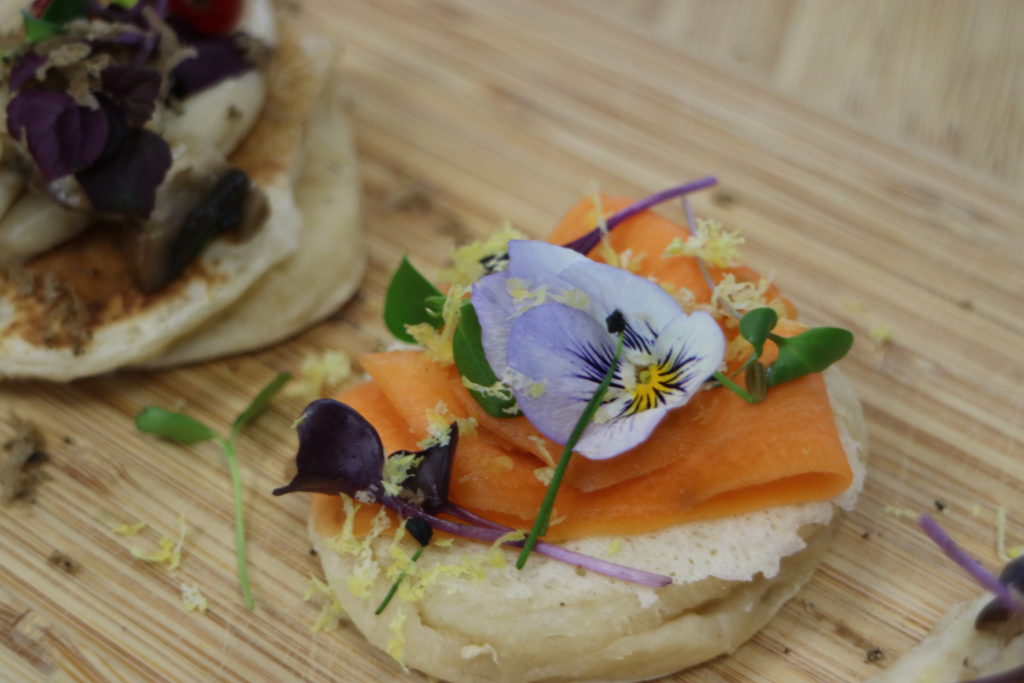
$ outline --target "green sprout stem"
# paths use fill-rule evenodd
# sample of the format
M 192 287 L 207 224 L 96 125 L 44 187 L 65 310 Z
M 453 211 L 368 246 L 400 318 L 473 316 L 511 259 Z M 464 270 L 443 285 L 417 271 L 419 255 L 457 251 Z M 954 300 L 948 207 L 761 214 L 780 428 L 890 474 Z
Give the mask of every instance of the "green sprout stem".
M 758 401 L 746 390 L 731 380 L 720 371 L 714 373 L 713 377 L 726 387 L 745 400 L 750 403 L 757 403 Z
M 546 494 L 532 528 L 524 543 L 517 561 L 517 568 L 522 569 L 540 536 L 546 534 L 556 497 L 573 451 L 584 430 L 591 422 L 606 393 L 617 368 L 623 345 L 624 334 L 620 331 L 613 359 L 603 379 L 579 418 L 567 441 L 546 492 Z
M 392 585 L 388 593 L 374 612 L 375 615 L 380 615 L 387 607 L 395 595 L 400 585 L 407 575 L 403 570 L 398 576 Z M 413 563 L 417 562 L 424 550 L 426 546 L 420 546 L 413 555 L 411 559 Z
M 235 531 L 236 563 L 240 586 L 246 606 L 250 609 L 254 609 L 254 600 L 248 574 L 244 516 L 244 508 L 242 496 L 242 486 L 235 443 L 237 432 L 233 430 L 232 438 L 226 440 L 220 437 L 216 437 L 224 451 L 231 478 L 234 503 Z

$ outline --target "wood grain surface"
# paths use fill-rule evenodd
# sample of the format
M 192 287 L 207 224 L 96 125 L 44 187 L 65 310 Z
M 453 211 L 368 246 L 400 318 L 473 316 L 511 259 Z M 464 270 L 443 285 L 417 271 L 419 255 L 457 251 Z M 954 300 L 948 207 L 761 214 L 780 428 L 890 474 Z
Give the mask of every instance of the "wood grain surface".
M 381 681 L 401 678 L 401 670 L 349 628 L 313 635 L 317 606 L 302 600 L 309 576 L 321 573 L 305 535 L 306 502 L 301 495 L 274 499 L 269 490 L 285 481 L 295 445 L 291 424 L 304 402 L 284 396 L 239 439 L 256 610 L 245 610 L 235 581 L 229 477 L 216 446 L 180 447 L 136 434 L 131 418 L 145 404 L 182 408 L 223 431 L 260 386 L 281 370 L 297 371 L 306 354 L 339 348 L 357 356 L 388 341 L 379 317 L 385 279 L 403 252 L 428 274 L 443 265 L 451 246 L 488 233 L 505 220 L 538 237 L 594 182 L 609 193 L 638 196 L 709 173 L 720 177 L 721 188 L 695 197 L 695 210 L 744 230 L 750 264 L 774 277 L 810 323 L 848 326 L 859 338 L 844 367 L 862 396 L 871 434 L 869 479 L 859 507 L 841 522 L 830 555 L 807 587 L 756 637 L 733 654 L 671 678 L 682 681 L 858 681 L 877 673 L 920 640 L 949 605 L 978 592 L 905 518 L 886 513 L 886 507 L 935 512 L 951 532 L 990 567 L 997 566 L 995 512 L 1005 510 L 1009 545 L 1024 543 L 1024 315 L 1024 198 L 1021 194 L 1021 41 L 1020 3 L 756 3 L 756 13 L 743 3 L 629 3 L 629 11 L 613 3 L 310 0 L 300 9 L 308 26 L 334 37 L 345 53 L 337 74 L 349 93 L 363 168 L 370 268 L 360 295 L 331 320 L 272 350 L 171 371 L 122 373 L 60 386 L 28 382 L 0 383 L 0 405 L 38 423 L 47 440 L 44 479 L 32 498 L 0 509 L 0 680 L 311 680 Z M 180 569 L 174 572 L 133 559 L 130 549 L 175 534 L 182 514 L 190 527 Z M 210 601 L 206 616 L 184 611 L 178 591 L 182 581 L 197 584 Z M 138 537 L 117 537 L 111 527 L 140 520 L 151 526 Z M 78 563 L 72 574 L 47 561 L 56 549 Z M 891 344 L 873 343 L 869 330 L 891 329 Z M 849 28 L 840 46 L 818 29 Z M 879 86 L 855 104 L 867 78 Z M 955 143 L 943 132 L 955 120 Z M 747 57 L 735 57 L 736 35 Z

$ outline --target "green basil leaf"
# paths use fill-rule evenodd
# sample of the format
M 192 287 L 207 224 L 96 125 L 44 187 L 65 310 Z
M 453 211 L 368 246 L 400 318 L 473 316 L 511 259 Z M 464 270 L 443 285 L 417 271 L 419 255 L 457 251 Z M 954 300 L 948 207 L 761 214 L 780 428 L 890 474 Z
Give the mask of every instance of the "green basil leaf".
M 63 28 L 56 24 L 34 17 L 27 12 L 23 10 L 22 15 L 26 42 L 30 43 L 38 43 L 58 35 L 64 32 Z
M 289 373 L 281 372 L 263 388 L 241 414 L 235 420 L 232 426 L 232 432 L 236 433 L 248 423 L 255 419 L 266 410 L 275 396 L 292 377 Z
M 86 0 L 52 0 L 47 6 L 41 15 L 41 19 L 61 27 L 76 19 L 86 17 L 88 13 L 88 5 Z
M 384 319 L 389 331 L 397 338 L 408 343 L 416 342 L 406 331 L 406 325 L 427 323 L 438 329 L 442 325 L 435 299 L 428 305 L 428 297 L 444 297 L 442 293 L 410 264 L 408 258 L 404 257 L 390 281 L 385 298 Z
M 763 352 L 763 346 L 769 334 L 774 328 L 778 321 L 777 313 L 770 307 L 761 307 L 749 311 L 740 319 L 739 328 L 741 335 L 754 347 L 754 358 L 759 358 Z
M 179 443 L 190 444 L 206 441 L 216 437 L 215 432 L 197 420 L 184 414 L 176 413 L 155 406 L 148 406 L 137 415 L 135 420 L 137 428 L 141 431 L 159 436 Z
M 482 346 L 482 334 L 479 320 L 471 303 L 464 303 L 461 309 L 460 323 L 453 337 L 453 352 L 455 364 L 461 376 L 478 385 L 489 387 L 498 384 L 498 379 L 488 362 Z M 470 389 L 470 393 L 489 415 L 500 418 L 512 417 L 519 414 L 518 410 L 514 412 L 506 412 L 515 405 L 514 397 L 492 396 Z
M 768 386 L 774 386 L 813 373 L 820 372 L 846 355 L 853 343 L 853 336 L 851 332 L 842 328 L 826 327 L 819 327 L 810 329 L 792 337 L 785 338 L 772 335 L 773 340 L 779 348 L 778 358 L 769 369 L 768 378 Z

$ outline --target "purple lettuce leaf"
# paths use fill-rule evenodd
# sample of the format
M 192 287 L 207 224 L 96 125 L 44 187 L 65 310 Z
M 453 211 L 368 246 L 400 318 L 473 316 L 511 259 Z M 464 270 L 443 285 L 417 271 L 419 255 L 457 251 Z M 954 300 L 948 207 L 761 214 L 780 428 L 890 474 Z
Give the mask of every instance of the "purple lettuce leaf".
M 206 89 L 226 79 L 244 74 L 253 68 L 241 46 L 232 37 L 218 38 L 210 38 L 201 36 L 192 31 L 172 17 L 169 22 L 178 33 L 183 43 L 196 49 L 197 55 L 183 61 L 171 72 L 172 92 L 176 97 L 183 98 Z
M 30 80 L 34 78 L 38 69 L 48 61 L 48 57 L 30 51 L 20 56 L 17 61 L 12 67 L 8 81 L 8 87 L 11 92 L 17 92 Z
M 154 208 L 157 189 L 164 179 L 172 163 L 170 147 L 162 137 L 146 129 L 127 129 L 122 137 L 112 148 L 105 151 L 101 160 L 75 175 L 96 211 L 130 215 L 146 219 Z
M 371 424 L 350 406 L 331 399 L 320 399 L 309 404 L 299 419 L 297 428 L 300 446 L 296 456 L 297 473 L 290 483 L 273 491 L 274 496 L 299 491 L 322 493 L 344 493 L 352 497 L 361 491 L 369 492 L 375 497 L 382 492 L 381 482 L 384 462 L 384 450 L 378 434 Z
M 8 131 L 13 138 L 26 141 L 30 153 L 44 179 L 48 182 L 67 176 L 91 165 L 102 155 L 107 144 L 109 129 L 107 113 L 101 108 L 96 110 L 77 105 L 70 95 L 56 91 L 30 90 L 20 94 L 9 103 L 7 110 Z
M 113 104 L 123 111 L 127 125 L 134 127 L 142 127 L 152 116 L 155 110 L 162 80 L 159 71 L 126 64 L 108 66 L 102 73 L 102 85 L 105 93 L 110 97 Z

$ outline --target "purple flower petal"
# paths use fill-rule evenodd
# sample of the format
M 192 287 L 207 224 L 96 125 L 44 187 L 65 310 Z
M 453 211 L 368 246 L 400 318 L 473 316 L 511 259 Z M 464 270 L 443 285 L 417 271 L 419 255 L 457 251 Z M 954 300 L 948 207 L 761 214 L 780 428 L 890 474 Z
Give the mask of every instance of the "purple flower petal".
M 512 389 L 524 414 L 540 432 L 557 443 L 564 444 L 587 403 L 597 388 L 613 359 L 615 339 L 589 314 L 564 304 L 548 303 L 532 308 L 515 319 L 508 342 L 508 368 L 522 378 L 520 382 L 512 381 Z
M 152 116 L 155 110 L 162 79 L 158 71 L 125 64 L 107 66 L 102 73 L 102 82 L 104 90 L 111 98 L 113 102 L 124 114 L 127 125 L 131 127 L 142 127 Z
M 43 66 L 48 60 L 47 56 L 40 55 L 33 52 L 28 52 L 20 57 L 18 61 L 12 68 L 8 83 L 8 87 L 11 92 L 16 92 L 20 90 L 24 84 L 34 77 L 39 67 Z
M 7 111 L 9 133 L 16 139 L 25 139 L 30 153 L 46 182 L 67 176 L 94 163 L 104 151 L 109 133 L 109 124 L 106 113 L 102 108 L 95 110 L 77 105 L 68 94 L 56 91 L 30 90 L 20 94 L 9 103 Z
M 131 215 L 143 218 L 147 218 L 154 208 L 157 189 L 164 179 L 172 163 L 170 148 L 165 140 L 157 134 L 145 129 L 129 129 L 113 150 L 106 155 L 103 160 L 75 175 L 96 211 Z

